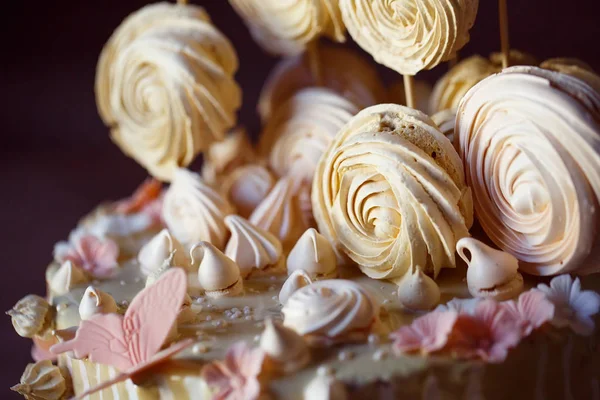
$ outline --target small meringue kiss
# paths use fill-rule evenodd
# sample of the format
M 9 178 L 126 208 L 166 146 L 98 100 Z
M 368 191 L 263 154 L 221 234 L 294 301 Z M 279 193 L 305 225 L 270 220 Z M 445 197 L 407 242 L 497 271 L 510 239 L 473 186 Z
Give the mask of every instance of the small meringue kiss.
M 331 375 L 323 375 L 317 374 L 305 388 L 303 394 L 303 400 L 310 400 L 317 399 L 322 400 L 346 400 L 349 398 L 347 390 L 344 384 Z
M 16 303 L 11 310 L 5 313 L 10 316 L 16 332 L 22 337 L 31 338 L 37 335 L 43 335 L 44 332 L 49 330 L 53 322 L 55 312 L 53 307 L 43 298 L 36 295 L 27 295 Z
M 276 365 L 276 369 L 284 374 L 292 373 L 306 366 L 310 360 L 310 351 L 303 337 L 298 334 L 293 330 L 285 327 L 278 323 L 276 323 L 270 318 L 265 319 L 265 329 L 261 335 L 260 346 L 266 354 Z
M 398 287 L 398 299 L 402 306 L 408 310 L 419 311 L 430 310 L 439 303 L 441 294 L 438 286 L 434 280 L 423 272 L 418 266 L 412 271 L 407 272 L 400 278 L 393 281 Z
M 138 254 L 138 260 L 140 264 L 140 269 L 145 276 L 149 276 L 153 270 L 160 268 L 173 251 L 175 252 L 172 264 L 189 270 L 190 264 L 183 247 L 177 239 L 173 237 L 167 229 L 164 229 L 156 235 L 147 243 L 142 247 Z
M 291 273 L 282 286 L 280 290 L 279 296 L 279 300 L 281 304 L 285 304 L 290 296 L 295 292 L 301 288 L 308 285 L 312 284 L 312 280 L 308 274 L 302 269 L 297 269 Z
M 20 383 L 10 388 L 22 395 L 28 400 L 56 400 L 68 398 L 68 387 L 67 382 L 60 367 L 53 365 L 52 361 L 48 360 L 45 360 L 34 363 L 28 364 L 20 379 Z
M 239 295 L 243 290 L 243 282 L 238 265 L 214 246 L 207 242 L 200 242 L 192 247 L 190 254 L 193 266 L 197 265 L 199 259 L 198 274 L 198 280 L 201 286 L 205 291 L 206 296 L 213 298 Z
M 58 296 L 67 294 L 74 286 L 89 282 L 89 280 L 85 273 L 80 268 L 76 266 L 69 260 L 66 260 L 53 275 L 48 283 L 53 294 Z
M 467 276 L 467 282 L 470 294 L 476 297 L 490 298 L 499 301 L 510 299 L 515 297 L 523 291 L 524 284 L 522 275 L 518 271 L 518 260 L 510 254 L 503 251 L 494 249 L 475 239 L 467 237 L 459 240 L 455 246 L 459 255 L 468 265 Z M 465 252 L 466 249 L 470 254 L 470 259 Z
M 313 280 L 324 279 L 332 279 L 338 276 L 335 252 L 328 240 L 313 228 L 309 228 L 298 240 L 289 254 L 287 261 L 287 266 L 288 274 L 300 269 L 304 270 Z
M 81 320 L 87 320 L 96 314 L 101 314 L 116 313 L 118 309 L 117 305 L 114 299 L 111 295 L 92 286 L 88 286 L 81 300 L 79 307 L 79 313 Z

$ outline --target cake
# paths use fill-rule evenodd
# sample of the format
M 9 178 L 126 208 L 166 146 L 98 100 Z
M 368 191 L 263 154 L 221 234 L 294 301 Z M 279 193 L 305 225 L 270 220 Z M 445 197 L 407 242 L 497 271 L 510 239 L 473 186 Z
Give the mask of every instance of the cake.
M 286 56 L 267 79 L 257 107 L 264 126 L 255 146 L 236 119 L 242 91 L 234 76 L 238 66 L 236 51 L 202 8 L 182 2 L 150 4 L 126 18 L 101 52 L 95 88 L 99 112 L 116 144 L 151 174 L 130 196 L 102 204 L 81 219 L 65 241 L 58 242 L 46 271 L 47 295 L 26 295 L 8 313 L 17 334 L 33 340 L 32 359 L 14 390 L 32 400 L 88 399 L 308 399 L 589 399 L 600 391 L 600 334 L 594 325 L 600 308 L 599 222 L 600 182 L 600 79 L 585 62 L 560 57 L 539 63 L 523 53 L 503 51 L 501 58 L 519 66 L 501 69 L 499 56 L 465 58 L 436 84 L 433 93 L 420 89 L 420 110 L 386 101 L 395 89 L 386 90 L 372 66 L 353 51 L 318 42 L 323 35 L 342 43 L 348 34 L 377 61 L 404 75 L 404 102 L 415 105 L 413 75 L 451 59 L 466 44 L 477 13 L 478 0 L 375 1 L 366 4 L 352 0 L 291 2 L 230 0 L 258 42 L 268 52 Z M 203 171 L 194 171 L 189 164 L 202 152 Z

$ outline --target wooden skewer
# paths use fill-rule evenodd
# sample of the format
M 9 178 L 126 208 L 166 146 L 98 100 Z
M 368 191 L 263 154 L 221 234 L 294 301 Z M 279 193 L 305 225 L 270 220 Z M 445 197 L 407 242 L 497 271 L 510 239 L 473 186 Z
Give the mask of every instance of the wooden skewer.
M 322 70 L 317 47 L 317 42 L 313 41 L 308 45 L 307 50 L 308 56 L 309 66 L 311 73 L 315 80 L 317 86 L 323 86 L 323 81 Z
M 414 83 L 414 77 L 410 75 L 403 75 L 404 86 L 406 102 L 407 106 L 411 108 L 415 108 L 415 104 Z
M 499 0 L 499 13 L 500 35 L 501 44 L 502 60 L 502 65 L 503 69 L 509 67 L 509 61 L 510 45 L 509 40 L 508 19 L 507 4 L 506 0 Z

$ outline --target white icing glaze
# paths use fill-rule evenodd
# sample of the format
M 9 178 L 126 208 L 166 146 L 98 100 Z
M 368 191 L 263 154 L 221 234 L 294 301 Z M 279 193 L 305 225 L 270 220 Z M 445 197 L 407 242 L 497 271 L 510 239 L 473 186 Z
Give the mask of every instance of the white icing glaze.
M 291 295 L 299 289 L 312 283 L 312 280 L 308 274 L 302 269 L 296 269 L 291 273 L 282 286 L 278 298 L 280 303 L 283 305 L 285 304 Z
M 172 264 L 189 270 L 190 262 L 183 247 L 178 240 L 173 237 L 167 229 L 163 229 L 147 243 L 141 248 L 137 258 L 140 264 L 140 269 L 144 275 L 149 276 L 151 272 L 161 267 L 167 258 L 174 252 Z
M 243 283 L 238 265 L 209 242 L 202 242 L 193 246 L 190 252 L 193 267 L 198 266 L 198 279 L 201 286 L 205 291 L 207 296 L 216 298 L 226 296 L 235 296 L 241 293 L 243 289 Z
M 117 305 L 113 297 L 107 293 L 92 286 L 89 286 L 86 290 L 80 302 L 79 309 L 79 313 L 81 320 L 86 320 L 97 314 L 116 313 L 118 309 Z
M 338 273 L 337 271 L 336 256 L 332 247 L 328 240 L 313 228 L 309 228 L 298 240 L 290 252 L 287 259 L 287 270 L 289 274 L 297 270 L 304 270 L 313 280 L 318 279 L 328 279 L 337 277 Z
M 407 273 L 402 277 L 397 279 L 395 282 L 398 286 L 398 298 L 400 303 L 405 309 L 418 311 L 430 310 L 439 303 L 441 294 L 438 286 L 434 280 L 425 274 L 419 267 Z
M 276 369 L 280 368 L 284 374 L 292 373 L 304 367 L 310 360 L 310 352 L 308 347 L 302 336 L 301 336 L 293 330 L 279 324 L 269 318 L 265 322 L 265 329 L 262 334 L 260 340 L 260 346 L 267 356 L 277 364 Z
M 57 270 L 50 279 L 49 286 L 54 295 L 63 295 L 69 292 L 74 286 L 86 283 L 89 279 L 81 269 L 73 264 L 71 261 L 67 260 Z

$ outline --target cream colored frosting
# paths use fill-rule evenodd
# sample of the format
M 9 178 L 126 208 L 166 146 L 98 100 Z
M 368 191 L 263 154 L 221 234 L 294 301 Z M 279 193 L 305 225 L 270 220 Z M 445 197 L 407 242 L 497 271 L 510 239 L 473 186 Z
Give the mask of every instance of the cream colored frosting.
M 207 241 L 219 248 L 223 249 L 228 233 L 224 221 L 225 216 L 234 213 L 233 206 L 216 191 L 204 183 L 198 174 L 185 169 L 178 169 L 170 186 L 165 195 L 162 213 L 163 218 L 171 234 L 184 245 L 188 247 L 200 241 Z
M 366 2 L 359 0 L 340 0 L 340 7 L 344 23 L 353 39 L 378 62 L 404 75 L 415 75 L 418 71 L 431 69 L 443 61 L 451 59 L 469 40 L 469 31 L 475 22 L 479 0 L 409 0 L 399 1 L 377 0 Z
M 292 294 L 283 305 L 284 326 L 292 329 L 301 335 L 306 336 L 310 339 L 322 340 L 326 343 L 330 343 L 345 340 L 362 340 L 366 338 L 379 315 L 379 304 L 361 285 L 349 280 L 333 279 L 316 282 L 301 288 Z
M 419 267 L 405 274 L 394 282 L 398 285 L 398 299 L 401 305 L 406 309 L 416 311 L 420 311 L 429 310 L 435 307 L 439 303 L 441 295 L 439 287 L 433 279 L 425 274 Z
M 255 226 L 245 219 L 237 215 L 230 215 L 225 218 L 225 223 L 231 233 L 231 236 L 225 248 L 225 255 L 238 264 L 242 278 L 246 278 L 255 270 L 281 270 L 283 260 L 282 255 L 282 245 L 278 238 L 269 232 Z
M 311 69 L 311 62 L 307 53 L 280 61 L 270 73 L 261 91 L 258 103 L 258 110 L 264 124 L 279 107 L 297 92 L 303 88 L 319 86 L 332 90 L 350 101 L 360 109 L 375 104 L 383 102 L 386 96 L 385 90 L 373 65 L 365 60 L 361 55 L 350 49 L 343 47 L 318 44 L 314 55 L 319 66 L 321 76 L 315 76 Z
M 53 274 L 48 283 L 53 295 L 63 295 L 69 292 L 74 286 L 87 283 L 89 280 L 85 273 L 79 267 L 74 265 L 70 260 L 67 260 L 59 267 L 57 271 Z
M 28 400 L 59 400 L 64 399 L 68 395 L 67 390 L 68 386 L 61 370 L 58 366 L 53 365 L 52 361 L 48 360 L 45 360 L 28 364 L 20 379 L 20 383 L 12 387 L 11 390 L 18 392 Z
M 431 118 L 438 127 L 441 132 L 452 142 L 454 142 L 454 135 L 456 116 L 456 109 L 446 109 L 441 111 L 440 111 L 431 116 Z
M 413 84 L 413 89 L 415 104 L 414 108 L 426 114 L 429 114 L 429 103 L 433 88 L 426 80 L 414 79 Z M 403 105 L 407 105 L 406 98 L 406 94 L 403 79 L 399 79 L 390 85 L 387 91 L 387 102 Z
M 522 275 L 518 271 L 518 260 L 513 256 L 503 251 L 494 249 L 475 239 L 471 238 L 463 238 L 457 242 L 456 250 L 459 255 L 468 265 L 467 276 L 467 282 L 470 293 L 475 297 L 479 297 L 492 298 L 498 301 L 507 300 L 518 296 L 523 290 L 524 283 Z
M 289 275 L 297 270 L 303 270 L 313 279 L 326 279 L 335 278 L 338 276 L 336 255 L 331 245 L 327 239 L 313 228 L 309 228 L 298 240 L 289 254 L 287 260 L 287 270 Z
M 289 276 L 283 284 L 280 290 L 278 298 L 280 303 L 284 305 L 292 294 L 301 288 L 308 285 L 312 284 L 312 280 L 308 274 L 302 269 L 295 269 Z
M 310 352 L 307 344 L 303 338 L 293 330 L 281 325 L 269 318 L 265 320 L 265 328 L 260 339 L 260 347 L 275 364 L 275 368 L 284 374 L 289 374 L 301 369 L 309 363 L 310 359 Z
M 46 300 L 39 296 L 30 294 L 19 300 L 7 313 L 11 318 L 12 323 L 15 330 L 22 337 L 30 338 L 42 335 L 49 330 L 53 323 L 54 315 L 54 310 Z
M 466 178 L 473 191 L 473 200 L 479 222 L 489 237 L 497 246 L 518 258 L 523 271 L 537 275 L 550 275 L 598 271 L 598 201 L 600 197 L 600 95 L 583 81 L 567 75 L 532 67 L 514 67 L 481 82 L 470 91 L 463 100 L 457 114 L 457 144 L 466 166 Z
M 164 2 L 149 5 L 130 15 L 113 34 L 103 49 L 98 63 L 95 88 L 99 112 L 106 125 L 110 126 L 112 139 L 127 154 L 144 166 L 154 176 L 163 180 L 171 180 L 177 167 L 189 165 L 198 153 L 206 149 L 213 141 L 222 139 L 226 131 L 235 124 L 237 110 L 241 104 L 241 91 L 233 77 L 238 67 L 237 54 L 228 39 L 212 24 L 208 15 L 202 8 L 190 5 L 177 5 Z
M 236 11 L 244 20 L 253 38 L 264 49 L 272 54 L 289 56 L 299 54 L 305 50 L 309 43 L 323 35 L 339 42 L 345 41 L 345 28 L 342 22 L 337 1 L 333 0 L 229 0 Z
M 347 390 L 344 383 L 335 378 L 335 376 L 324 374 L 317 374 L 308 384 L 304 389 L 303 394 L 303 400 L 310 400 L 317 399 L 322 400 L 347 400 L 349 397 Z
M 349 101 L 329 89 L 321 88 L 307 88 L 299 91 L 282 104 L 268 121 L 260 136 L 259 153 L 262 157 L 268 158 L 270 167 L 277 175 L 282 176 L 293 174 L 296 179 L 311 184 L 317 163 L 339 130 L 352 116 L 358 112 L 358 108 Z
M 227 296 L 235 296 L 243 292 L 243 283 L 238 265 L 214 246 L 207 242 L 200 242 L 192 247 L 190 251 L 193 266 L 198 265 L 198 279 L 207 296 L 216 298 Z
M 109 294 L 90 285 L 86 290 L 80 302 L 79 309 L 79 313 L 81 320 L 87 320 L 96 314 L 116 313 L 118 309 L 117 305 L 113 297 Z
M 174 252 L 172 263 L 186 269 L 190 269 L 190 262 L 182 245 L 170 233 L 168 229 L 163 229 L 141 248 L 137 258 L 140 265 L 140 269 L 145 276 L 149 276 L 153 271 L 159 268 L 168 258 Z
M 313 212 L 321 233 L 333 244 L 337 251 L 353 260 L 365 274 L 376 279 L 394 279 L 417 267 L 423 268 L 426 273 L 435 277 L 441 268 L 455 266 L 455 245 L 457 240 L 468 235 L 468 228 L 473 222 L 469 191 L 465 184 L 460 158 L 449 141 L 426 115 L 410 108 L 391 104 L 384 104 L 365 109 L 355 116 L 338 134 L 319 164 L 315 177 L 312 196 Z
M 219 183 L 221 190 L 224 195 L 235 207 L 239 215 L 245 218 L 248 218 L 261 201 L 265 198 L 275 184 L 275 180 L 268 168 L 260 164 L 248 164 L 239 167 L 234 170 Z
M 222 141 L 211 144 L 204 156 L 202 171 L 202 177 L 204 181 L 214 186 L 219 187 L 224 179 L 237 168 L 247 163 L 254 161 L 256 156 L 252 145 L 249 139 L 245 129 L 240 127 L 235 129 L 226 136 Z
M 285 253 L 290 250 L 297 240 L 308 227 L 303 218 L 301 206 L 298 198 L 294 192 L 294 182 L 289 178 L 285 177 L 280 179 L 269 193 L 250 215 L 249 221 L 254 225 L 275 235 L 281 242 Z

